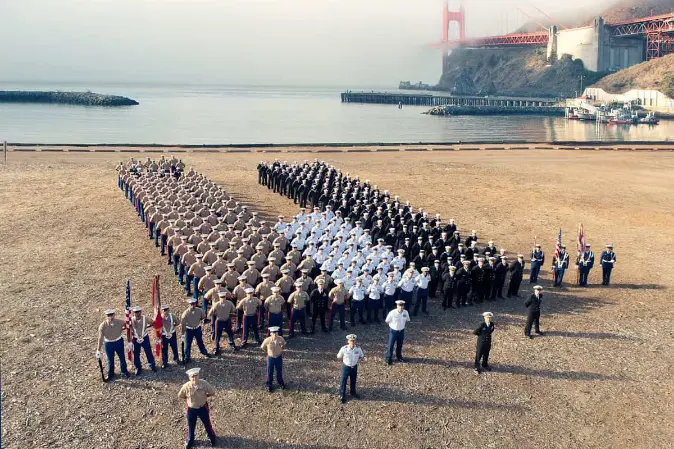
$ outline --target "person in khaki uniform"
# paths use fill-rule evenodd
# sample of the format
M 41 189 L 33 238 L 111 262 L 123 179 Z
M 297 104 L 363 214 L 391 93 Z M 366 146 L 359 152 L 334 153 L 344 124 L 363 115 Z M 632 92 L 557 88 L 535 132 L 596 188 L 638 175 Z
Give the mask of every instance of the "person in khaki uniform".
M 135 368 L 135 375 L 137 376 L 142 373 L 142 368 L 140 356 L 141 349 L 145 350 L 144 351 L 150 368 L 153 372 L 157 372 L 147 329 L 153 326 L 153 321 L 148 320 L 142 313 L 142 309 L 137 306 L 133 308 L 133 316 L 131 320 L 132 333 L 133 337 L 133 349 L 134 355 L 133 360 Z
M 234 297 L 234 301 L 237 306 L 239 302 L 247 296 L 245 292 L 246 288 L 253 287 L 247 283 L 247 276 L 241 275 L 237 278 L 238 284 L 232 291 Z M 237 308 L 237 324 L 235 332 L 238 333 L 241 329 L 243 321 L 243 312 Z
M 307 335 L 306 324 L 306 306 L 309 301 L 309 296 L 303 289 L 303 283 L 299 280 L 294 283 L 296 290 L 289 297 L 288 304 L 291 309 L 288 338 L 294 338 L 294 331 L 295 323 L 299 322 L 302 334 Z
M 276 286 L 281 287 L 281 294 L 287 302 L 288 299 L 292 291 L 294 283 L 294 279 L 291 277 L 289 275 L 290 270 L 286 268 L 281 270 L 282 276 L 278 281 L 277 279 Z M 291 308 L 287 305 L 286 309 L 288 321 L 290 318 L 290 314 Z
M 274 258 L 276 265 L 280 266 L 283 262 L 285 259 L 285 254 L 280 248 L 280 243 L 276 242 L 275 242 L 273 246 L 275 248 L 269 254 L 268 259 L 269 261 L 269 258 Z
M 281 275 L 280 268 L 276 265 L 275 261 L 276 261 L 275 257 L 271 256 L 267 259 L 268 265 L 261 270 L 261 274 L 268 274 L 270 282 L 276 282 Z
M 302 258 L 301 257 L 301 253 L 297 250 L 297 246 L 295 243 L 291 243 L 291 251 L 287 253 L 286 260 L 289 255 L 290 259 L 295 266 L 297 267 L 297 265 L 301 262 Z
M 260 344 L 260 339 L 257 324 L 257 310 L 261 303 L 261 302 L 258 298 L 253 296 L 254 290 L 251 286 L 245 288 L 246 297 L 239 301 L 237 305 L 237 309 L 243 311 L 242 348 L 246 346 L 248 342 L 249 329 L 253 329 L 254 336 L 257 344 Z
M 174 255 L 174 271 L 177 271 L 178 275 L 179 283 L 184 286 L 185 268 L 183 262 L 183 258 L 189 251 L 190 246 L 187 242 L 187 236 L 181 236 L 181 243 L 175 248 Z
M 203 262 L 208 265 L 211 265 L 216 262 L 218 258 L 217 255 L 217 251 L 216 244 L 213 242 L 208 242 L 208 249 L 204 254 L 203 258 Z
M 193 341 L 196 340 L 199 349 L 202 355 L 210 359 L 211 355 L 207 351 L 203 342 L 202 329 L 201 324 L 206 316 L 202 309 L 196 308 L 197 300 L 193 298 L 188 299 L 189 307 L 185 310 L 181 316 L 181 328 L 182 332 L 181 341 L 185 344 L 183 364 L 189 364 L 191 360 L 191 349 Z
M 269 234 L 265 233 L 266 234 L 262 234 L 262 238 L 260 242 L 255 246 L 260 246 L 262 249 L 263 254 L 267 257 L 268 257 L 273 248 L 272 242 L 269 241 Z
M 242 238 L 243 244 L 239 249 L 243 251 L 243 257 L 247 260 L 249 260 L 254 253 L 256 251 L 250 246 L 248 238 L 244 238 L 243 240 Z
M 307 253 L 305 259 L 300 262 L 297 266 L 300 271 L 304 270 L 308 270 L 308 273 L 312 274 L 315 268 L 315 263 L 311 256 L 312 255 Z
M 187 279 L 189 283 L 190 279 L 193 286 L 193 297 L 198 300 L 200 295 L 200 291 L 198 287 L 200 281 L 202 277 L 206 276 L 206 264 L 204 264 L 202 260 L 203 256 L 200 254 L 195 254 L 196 261 L 189 268 L 187 272 Z M 189 289 L 187 293 L 189 296 Z
M 115 318 L 115 309 L 109 309 L 104 312 L 106 316 L 106 320 L 99 325 L 98 332 L 98 341 L 97 345 L 96 358 L 100 359 L 101 349 L 104 348 L 107 360 L 107 379 L 110 380 L 114 377 L 114 357 L 116 353 L 120 361 L 121 374 L 128 378 L 129 374 L 127 368 L 124 351 L 124 342 L 122 333 L 125 328 L 124 321 Z
M 340 324 L 340 329 L 346 330 L 345 319 L 345 302 L 347 295 L 347 291 L 343 286 L 343 282 L 340 278 L 335 281 L 336 287 L 329 291 L 330 305 L 330 313 L 328 323 L 328 330 L 331 331 L 333 326 L 333 322 L 335 314 L 339 314 Z
M 247 283 L 253 287 L 256 287 L 260 279 L 260 273 L 255 267 L 255 262 L 249 260 L 247 263 L 248 268 L 241 274 L 247 277 Z
M 269 328 L 270 336 L 265 339 L 261 345 L 261 349 L 267 353 L 267 365 L 266 388 L 267 392 L 272 392 L 273 386 L 273 377 L 274 371 L 276 371 L 277 381 L 281 389 L 285 389 L 286 387 L 283 379 L 282 366 L 282 354 L 287 342 L 279 334 L 280 327 L 276 326 L 273 326 Z
M 237 256 L 237 251 L 234 243 L 233 242 L 229 242 L 229 249 L 225 250 L 223 255 L 226 261 L 229 262 L 233 262 L 233 261 Z
M 213 273 L 212 267 L 208 265 L 204 267 L 205 275 L 199 279 L 198 286 L 198 290 L 199 294 L 203 299 L 203 295 L 210 290 L 215 287 L 215 281 L 219 279 Z M 203 308 L 204 312 L 207 312 L 210 305 L 210 300 L 204 299 L 203 302 Z
M 279 335 L 282 336 L 282 332 L 283 316 L 282 311 L 285 304 L 285 299 L 280 295 L 281 289 L 277 286 L 273 286 L 271 289 L 272 295 L 266 298 L 264 302 L 264 308 L 267 313 L 267 317 L 270 327 L 279 326 Z
M 226 273 L 227 269 L 227 262 L 224 258 L 222 252 L 216 252 L 217 259 L 212 265 L 213 273 L 216 277 L 221 278 Z
M 229 344 L 232 349 L 237 350 L 234 341 L 234 335 L 231 320 L 231 316 L 235 314 L 236 309 L 233 303 L 227 298 L 232 295 L 227 290 L 217 292 L 218 299 L 213 305 L 209 311 L 207 316 L 215 323 L 214 355 L 220 354 L 220 341 L 223 331 L 227 333 L 229 340 Z
M 286 263 L 281 266 L 281 270 L 288 269 L 290 277 L 295 278 L 297 273 L 297 267 L 292 260 L 292 256 L 288 255 L 284 258 L 286 259 Z
M 255 264 L 255 268 L 259 271 L 260 271 L 265 267 L 266 261 L 266 257 L 263 252 L 263 247 L 259 245 L 256 248 L 257 253 L 251 256 L 251 262 L 252 260 Z
M 235 264 L 234 265 L 237 272 L 242 273 L 247 269 L 247 260 L 243 255 L 243 250 L 239 249 L 238 251 L 237 249 L 237 257 L 231 262 Z
M 237 286 L 238 282 L 238 278 L 242 275 L 234 269 L 234 264 L 230 262 L 231 263 L 227 263 L 227 270 L 221 278 L 223 285 L 231 291 Z
M 264 302 L 268 297 L 272 295 L 271 288 L 275 286 L 273 282 L 269 281 L 269 276 L 269 274 L 261 275 L 261 281 L 255 288 L 255 294 L 260 300 Z M 260 307 L 258 314 L 258 324 L 261 330 L 264 328 L 265 320 L 265 314 L 264 307 Z
M 161 349 L 162 361 L 162 369 L 166 369 L 168 365 L 168 349 L 171 348 L 173 355 L 173 360 L 177 365 L 179 361 L 176 332 L 175 327 L 180 324 L 174 313 L 169 311 L 169 305 L 161 305 L 163 326 L 161 331 L 162 337 L 162 345 Z
M 186 400 L 187 410 L 186 416 L 188 427 L 188 435 L 185 444 L 185 449 L 192 449 L 194 442 L 194 436 L 197 419 L 201 420 L 206 430 L 212 446 L 217 446 L 217 437 L 213 429 L 210 419 L 210 411 L 206 399 L 215 395 L 215 390 L 213 386 L 204 380 L 199 379 L 200 368 L 192 368 L 186 372 L 190 380 L 182 386 L 178 394 L 178 398 Z
M 178 264 L 175 256 L 174 258 L 175 250 L 182 242 L 182 238 L 180 234 L 177 225 L 170 228 L 174 234 L 170 234 L 167 241 L 168 248 L 167 250 L 168 260 L 167 265 L 173 265 L 174 273 L 177 277 L 178 273 Z
M 313 280 L 316 284 L 321 278 L 324 282 L 324 286 L 326 290 L 330 291 L 334 283 L 334 279 L 328 274 L 327 270 L 328 269 L 324 267 L 320 269 L 320 274 Z

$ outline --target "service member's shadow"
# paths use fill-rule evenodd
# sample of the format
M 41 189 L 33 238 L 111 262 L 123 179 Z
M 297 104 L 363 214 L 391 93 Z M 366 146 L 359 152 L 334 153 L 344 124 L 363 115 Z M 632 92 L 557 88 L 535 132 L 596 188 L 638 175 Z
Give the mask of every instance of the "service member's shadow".
M 552 379 L 576 380 L 583 381 L 624 381 L 629 379 L 624 377 L 581 371 L 555 371 L 544 369 L 533 369 L 521 366 L 502 364 L 492 364 L 492 372 L 497 373 L 505 373 L 528 376 L 544 377 Z
M 606 332 L 580 332 L 558 331 L 552 330 L 545 332 L 545 336 L 550 337 L 557 337 L 578 338 L 587 339 L 610 340 L 620 340 L 633 341 L 637 340 L 636 338 L 629 336 Z
M 271 448 L 276 449 L 340 449 L 340 446 L 332 446 L 317 444 L 316 445 L 310 444 L 281 443 L 255 440 L 239 436 L 223 435 L 219 437 L 219 443 L 217 447 L 232 449 L 267 449 Z
M 617 283 L 615 284 L 611 284 L 608 286 L 598 286 L 604 288 L 617 289 L 638 290 L 664 290 L 665 286 L 658 284 L 623 284 Z

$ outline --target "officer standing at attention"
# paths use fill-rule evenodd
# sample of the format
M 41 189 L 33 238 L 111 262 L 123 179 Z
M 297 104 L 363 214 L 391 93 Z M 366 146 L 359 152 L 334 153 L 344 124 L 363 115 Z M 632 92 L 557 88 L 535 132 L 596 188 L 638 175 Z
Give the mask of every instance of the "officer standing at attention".
M 302 281 L 299 280 L 295 282 L 296 291 L 289 295 L 288 303 L 291 308 L 291 313 L 289 325 L 289 333 L 288 338 L 294 338 L 295 321 L 299 321 L 301 331 L 303 335 L 307 335 L 306 324 L 306 316 L 305 312 L 306 306 L 309 301 L 309 295 L 302 289 L 303 285 Z
M 601 253 L 602 279 L 603 277 L 602 285 L 609 285 L 610 281 L 611 272 L 613 268 L 616 261 L 616 257 L 613 251 L 613 244 L 606 244 L 606 250 Z
M 583 286 L 586 287 L 588 279 L 590 272 L 593 267 L 595 257 L 590 244 L 586 244 L 585 249 L 579 256 L 579 286 Z
M 116 353 L 120 361 L 120 366 L 121 372 L 125 377 L 129 378 L 124 352 L 124 343 L 122 333 L 124 326 L 124 321 L 115 318 L 115 309 L 109 309 L 104 312 L 106 316 L 106 320 L 99 325 L 98 332 L 98 342 L 96 354 L 96 358 L 100 360 L 100 351 L 104 347 L 106 355 L 108 372 L 107 377 L 110 381 L 114 376 L 114 357 Z
M 285 299 L 281 296 L 280 291 L 281 291 L 280 287 L 275 286 L 271 288 L 272 295 L 266 298 L 263 306 L 268 315 L 267 317 L 270 327 L 279 327 L 279 336 L 282 336 L 282 328 L 283 316 L 282 311 L 285 304 Z
M 404 340 L 404 330 L 406 323 L 410 321 L 410 317 L 408 311 L 404 309 L 405 301 L 401 300 L 396 300 L 396 309 L 390 311 L 385 320 L 385 321 L 389 326 L 389 335 L 388 348 L 386 354 L 386 362 L 388 365 L 392 365 L 393 348 L 396 344 L 396 357 L 399 362 L 404 362 L 402 355 L 402 348 Z
M 360 397 L 357 393 L 356 389 L 357 373 L 358 365 L 359 361 L 365 358 L 365 356 L 360 346 L 356 345 L 357 336 L 354 333 L 346 336 L 347 344 L 338 351 L 337 358 L 343 361 L 341 376 L 339 396 L 341 402 L 346 404 L 346 386 L 347 378 L 350 378 L 350 394 L 355 399 L 360 399 Z
M 195 428 L 197 419 L 201 420 L 206 430 L 212 446 L 217 445 L 217 438 L 212 426 L 210 419 L 210 415 L 207 398 L 215 395 L 215 390 L 213 386 L 204 380 L 199 379 L 200 368 L 193 368 L 185 372 L 190 380 L 182 386 L 177 397 L 186 400 L 187 410 L 188 436 L 185 442 L 185 449 L 193 448 Z
M 533 283 L 537 282 L 537 278 L 541 268 L 544 264 L 545 256 L 544 252 L 541 249 L 541 245 L 536 243 L 534 251 L 532 249 L 530 260 L 530 278 L 529 282 Z
M 542 287 L 538 285 L 534 287 L 534 292 L 525 303 L 525 307 L 527 307 L 528 311 L 527 319 L 525 329 L 525 334 L 529 339 L 533 339 L 531 332 L 532 324 L 536 334 L 543 335 L 539 328 L 540 310 L 540 306 L 542 299 Z
M 311 334 L 315 333 L 315 329 L 317 318 L 320 318 L 321 328 L 323 332 L 328 332 L 325 320 L 325 314 L 328 308 L 329 302 L 328 293 L 325 288 L 325 279 L 318 279 L 316 282 L 316 288 L 311 292 L 310 299 L 312 314 L 312 321 Z
M 509 272 L 511 273 L 509 285 L 506 297 L 509 298 L 513 296 L 518 297 L 519 288 L 523 277 L 524 263 L 524 256 L 521 254 L 517 256 L 517 261 L 510 265 Z
M 346 330 L 345 319 L 345 302 L 348 292 L 343 288 L 343 279 L 334 280 L 336 285 L 329 293 L 330 305 L 330 314 L 328 322 L 328 330 L 331 331 L 333 326 L 333 321 L 335 314 L 339 314 L 340 325 L 340 329 Z
M 223 331 L 227 333 L 229 340 L 229 344 L 232 349 L 237 350 L 234 340 L 234 335 L 231 320 L 231 316 L 235 315 L 235 306 L 227 297 L 232 295 L 228 291 L 224 290 L 217 293 L 218 299 L 211 308 L 208 313 L 208 317 L 215 321 L 215 334 L 213 355 L 218 355 L 220 352 L 220 340 L 222 337 Z
M 256 297 L 253 296 L 254 290 L 251 286 L 245 288 L 246 297 L 240 300 L 236 307 L 239 310 L 243 311 L 242 344 L 242 348 L 246 346 L 248 342 L 249 328 L 253 329 L 254 336 L 257 344 L 260 344 L 260 340 L 257 323 L 257 308 L 261 305 L 261 301 Z
M 561 287 L 565 271 L 568 267 L 569 263 L 569 256 L 566 250 L 566 245 L 560 245 L 560 251 L 558 256 L 553 256 L 553 265 L 554 279 L 553 286 L 557 287 Z
M 133 308 L 134 315 L 131 320 L 133 340 L 135 375 L 140 375 L 142 371 L 140 356 L 141 347 L 144 351 L 150 368 L 153 372 L 156 372 L 155 362 L 151 347 L 147 329 L 148 328 L 153 326 L 153 322 L 149 322 L 143 314 L 142 316 L 142 309 L 137 306 Z
M 491 345 L 491 336 L 494 330 L 494 324 L 492 321 L 493 313 L 489 312 L 483 312 L 484 322 L 472 332 L 478 337 L 477 341 L 474 371 L 476 374 L 480 374 L 482 368 L 488 371 L 491 371 L 488 361 Z
M 186 364 L 190 362 L 191 358 L 191 347 L 194 339 L 196 341 L 201 354 L 208 358 L 213 357 L 207 351 L 203 342 L 201 323 L 206 316 L 202 309 L 196 307 L 198 301 L 194 298 L 189 298 L 188 300 L 189 306 L 183 313 L 181 317 L 181 326 L 182 332 L 181 341 L 185 342 L 184 358 L 183 363 Z
M 284 338 L 278 335 L 279 330 L 279 326 L 269 327 L 270 336 L 265 339 L 261 345 L 261 349 L 267 353 L 267 365 L 266 388 L 267 392 L 272 392 L 274 370 L 276 371 L 277 381 L 281 389 L 285 390 L 286 387 L 283 379 L 282 358 L 282 354 L 286 344 Z
M 179 363 L 179 360 L 175 327 L 179 323 L 175 315 L 169 311 L 169 305 L 164 305 L 161 307 L 162 311 L 162 317 L 163 327 L 161 332 L 162 334 L 162 369 L 166 368 L 168 364 L 168 351 L 169 345 L 172 351 L 174 362 Z

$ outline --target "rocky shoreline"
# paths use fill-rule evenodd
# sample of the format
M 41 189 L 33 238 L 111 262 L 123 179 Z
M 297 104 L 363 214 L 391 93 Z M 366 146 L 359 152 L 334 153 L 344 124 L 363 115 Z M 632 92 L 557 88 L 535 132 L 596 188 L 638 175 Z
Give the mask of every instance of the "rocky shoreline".
M 0 103 L 38 103 L 79 105 L 88 106 L 129 106 L 138 105 L 139 103 L 132 99 L 122 96 L 101 94 L 89 92 L 72 92 L 50 91 L 0 91 Z

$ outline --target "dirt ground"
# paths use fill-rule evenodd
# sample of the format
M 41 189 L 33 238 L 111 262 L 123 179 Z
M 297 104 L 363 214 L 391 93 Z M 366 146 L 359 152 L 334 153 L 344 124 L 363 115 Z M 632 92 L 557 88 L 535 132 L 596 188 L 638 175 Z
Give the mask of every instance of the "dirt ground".
M 541 323 L 546 335 L 530 341 L 523 336 L 524 313 L 523 298 L 488 304 L 498 326 L 491 355 L 494 371 L 477 376 L 471 372 L 476 340 L 471 331 L 481 320 L 481 307 L 443 312 L 434 300 L 430 317 L 414 318 L 408 329 L 404 352 L 410 363 L 386 366 L 383 359 L 387 335 L 386 326 L 358 326 L 354 329 L 369 360 L 362 364 L 359 373 L 360 401 L 337 402 L 340 363 L 335 357 L 346 332 L 292 339 L 283 363 L 289 390 L 269 394 L 264 391 L 265 364 L 262 352 L 255 347 L 209 360 L 197 355 L 195 364 L 219 392 L 211 402 L 212 420 L 224 448 L 534 448 L 671 448 L 674 440 L 674 383 L 671 379 L 673 344 L 671 293 L 674 281 L 670 250 L 674 245 L 674 153 L 534 150 L 422 153 L 334 153 L 317 155 L 444 218 L 456 218 L 462 231 L 478 230 L 482 242 L 492 239 L 511 254 L 529 251 L 536 235 L 550 261 L 559 226 L 572 252 L 579 221 L 598 256 L 606 242 L 613 241 L 618 258 L 611 287 L 601 287 L 601 268 L 593 269 L 590 288 L 552 289 L 550 267 L 547 263 L 540 283 L 546 288 Z M 116 184 L 115 164 L 132 154 L 96 153 L 10 153 L 8 167 L 0 166 L 0 233 L 6 237 L 0 248 L 3 276 L 0 285 L 0 355 L 2 359 L 2 441 L 7 448 L 180 448 L 184 437 L 184 405 L 176 396 L 186 377 L 182 366 L 104 385 L 94 358 L 96 330 L 105 308 L 123 309 L 125 281 L 132 279 L 132 300 L 150 312 L 151 277 L 158 272 L 162 277 L 162 300 L 178 313 L 185 309 L 185 295 Z M 222 185 L 267 218 L 296 211 L 289 201 L 257 185 L 256 164 L 264 154 L 182 154 L 185 161 Z M 314 154 L 279 154 L 288 159 L 313 159 Z M 196 438 L 207 441 L 202 427 Z

